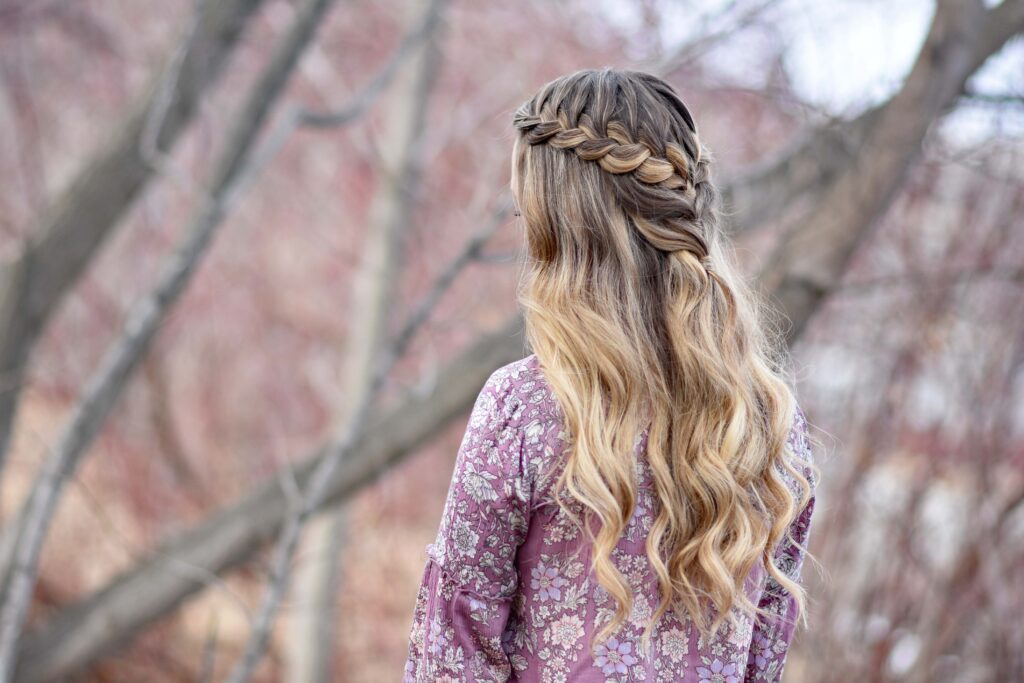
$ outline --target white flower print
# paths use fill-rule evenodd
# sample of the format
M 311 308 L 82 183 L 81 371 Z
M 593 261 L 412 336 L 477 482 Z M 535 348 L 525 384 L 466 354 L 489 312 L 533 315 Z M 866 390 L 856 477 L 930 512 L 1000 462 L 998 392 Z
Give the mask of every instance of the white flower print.
M 629 622 L 642 629 L 648 622 L 653 615 L 652 607 L 645 596 L 641 594 L 637 594 L 634 598 L 634 603 L 629 618 Z
M 736 647 L 747 648 L 752 637 L 753 625 L 753 621 L 749 616 L 739 613 L 735 614 L 736 622 L 733 627 L 729 642 Z
M 479 542 L 479 534 L 471 528 L 469 524 L 463 520 L 459 520 L 452 531 L 452 535 L 456 548 L 462 555 L 471 556 L 475 555 L 477 543 Z
M 564 661 L 556 658 L 543 667 L 541 671 L 541 683 L 567 683 L 568 679 Z
M 572 614 L 563 617 L 555 621 L 548 627 L 547 638 L 553 645 L 566 649 L 573 648 L 577 643 L 585 634 L 583 622 L 578 615 Z
M 475 470 L 473 465 L 469 464 L 463 473 L 462 480 L 463 489 L 478 505 L 487 501 L 494 501 L 498 500 L 498 493 L 490 482 L 497 478 L 493 473 L 486 471 L 479 471 Z
M 674 663 L 679 663 L 688 654 L 689 644 L 689 633 L 679 628 L 673 628 L 663 632 L 661 640 L 661 651 Z

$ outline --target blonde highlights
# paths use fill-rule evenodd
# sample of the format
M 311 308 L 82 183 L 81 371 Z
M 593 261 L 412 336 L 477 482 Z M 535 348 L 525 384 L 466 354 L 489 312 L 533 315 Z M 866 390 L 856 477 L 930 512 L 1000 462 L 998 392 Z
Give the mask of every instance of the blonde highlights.
M 805 613 L 805 591 L 774 564 L 774 549 L 810 497 L 811 486 L 798 463 L 790 463 L 788 440 L 797 408 L 787 378 L 783 346 L 766 315 L 767 310 L 736 269 L 718 218 L 720 197 L 711 179 L 711 155 L 699 138 L 693 117 L 673 89 L 660 78 L 639 71 L 583 70 L 552 81 L 515 111 L 514 122 L 518 135 L 513 153 L 513 186 L 525 230 L 528 256 L 519 291 L 528 340 L 562 409 L 573 445 L 555 484 L 587 513 L 581 521 L 556 493 L 559 506 L 585 529 L 591 542 L 593 574 L 615 601 L 618 609 L 597 635 L 602 641 L 631 615 L 634 591 L 611 557 L 634 510 L 638 493 L 633 449 L 638 435 L 647 427 L 647 456 L 659 509 L 647 540 L 647 554 L 661 590 L 661 600 L 643 635 L 645 648 L 655 622 L 670 609 L 696 623 L 702 634 L 714 634 L 735 609 L 757 613 L 744 588 L 749 573 L 761 561 L 768 575 L 796 598 L 800 615 Z

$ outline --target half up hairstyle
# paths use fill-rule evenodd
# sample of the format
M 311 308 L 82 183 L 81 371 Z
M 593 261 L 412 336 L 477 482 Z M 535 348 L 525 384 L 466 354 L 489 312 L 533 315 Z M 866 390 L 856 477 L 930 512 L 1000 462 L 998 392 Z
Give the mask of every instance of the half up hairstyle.
M 525 227 L 527 258 L 518 293 L 530 346 L 538 358 L 565 417 L 571 447 L 554 489 L 561 510 L 585 529 L 592 544 L 592 568 L 600 584 L 615 600 L 618 608 L 597 636 L 602 641 L 632 614 L 633 589 L 611 557 L 635 509 L 638 483 L 634 452 L 641 433 L 647 429 L 646 459 L 652 475 L 657 514 L 645 544 L 660 587 L 661 601 L 643 635 L 645 650 L 654 625 L 667 610 L 696 623 L 703 636 L 714 634 L 736 608 L 764 615 L 745 593 L 747 577 L 758 564 L 795 599 L 806 624 L 805 590 L 775 563 L 775 551 L 793 520 L 811 499 L 818 468 L 811 462 L 793 463 L 790 435 L 799 411 L 790 384 L 784 340 L 766 316 L 767 308 L 737 270 L 719 225 L 720 196 L 711 178 L 712 158 L 686 105 L 667 82 L 645 72 L 604 69 L 579 71 L 550 82 L 515 112 L 516 141 L 512 161 L 512 187 Z M 567 493 L 587 515 L 586 525 L 559 494 Z

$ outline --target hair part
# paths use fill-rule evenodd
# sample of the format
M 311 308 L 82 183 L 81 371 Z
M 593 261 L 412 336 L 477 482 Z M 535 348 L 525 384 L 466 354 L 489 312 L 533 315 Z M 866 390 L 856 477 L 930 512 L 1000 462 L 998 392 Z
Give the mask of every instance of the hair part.
M 637 502 L 634 450 L 637 435 L 648 428 L 647 453 L 659 509 L 645 546 L 661 590 L 661 600 L 643 635 L 645 649 L 655 622 L 669 610 L 691 618 L 704 635 L 715 633 L 735 609 L 760 613 L 743 590 L 750 571 L 761 561 L 767 573 L 797 599 L 799 613 L 805 613 L 805 590 L 774 565 L 773 551 L 810 495 L 810 482 L 787 458 L 787 441 L 797 408 L 788 376 L 784 342 L 766 308 L 736 269 L 731 249 L 719 226 L 720 196 L 711 176 L 711 156 L 687 107 L 668 83 L 648 73 L 608 69 L 578 71 L 549 82 L 514 113 L 513 187 L 525 230 L 527 257 L 518 292 L 530 344 L 563 411 L 572 445 L 555 485 L 555 498 L 562 510 L 584 528 L 592 544 L 592 567 L 599 582 L 616 601 L 617 610 L 597 636 L 602 641 L 630 616 L 633 603 L 632 587 L 611 559 Z M 587 514 L 581 521 L 558 493 L 566 492 Z M 802 493 L 787 486 L 786 472 L 801 485 Z

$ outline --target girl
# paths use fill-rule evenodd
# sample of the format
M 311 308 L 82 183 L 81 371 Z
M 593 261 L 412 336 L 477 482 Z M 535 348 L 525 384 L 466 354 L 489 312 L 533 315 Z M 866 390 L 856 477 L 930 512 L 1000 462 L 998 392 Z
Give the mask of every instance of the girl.
M 819 474 L 809 446 L 806 421 L 790 387 L 785 353 L 762 319 L 764 308 L 736 271 L 718 220 L 720 198 L 710 173 L 711 157 L 685 104 L 666 82 L 647 73 L 607 69 L 580 71 L 552 81 L 516 111 L 511 188 L 525 231 L 527 258 L 519 292 L 531 354 L 493 372 L 477 398 L 458 455 L 437 538 L 430 545 L 411 630 L 405 681 L 779 681 L 797 620 L 806 614 L 801 574 Z

